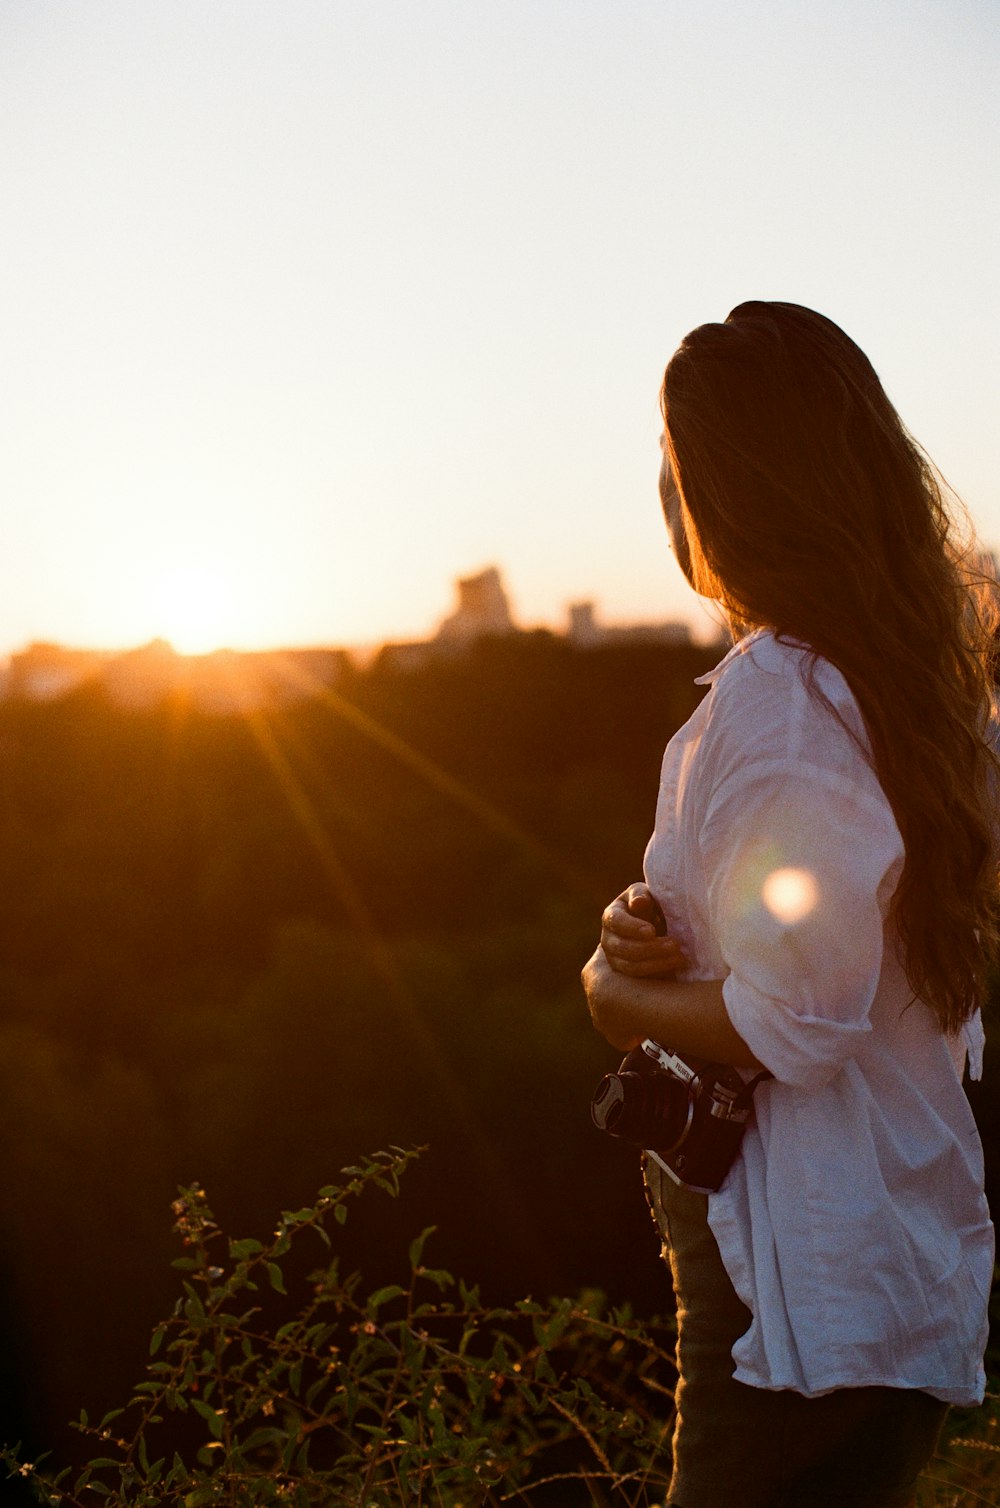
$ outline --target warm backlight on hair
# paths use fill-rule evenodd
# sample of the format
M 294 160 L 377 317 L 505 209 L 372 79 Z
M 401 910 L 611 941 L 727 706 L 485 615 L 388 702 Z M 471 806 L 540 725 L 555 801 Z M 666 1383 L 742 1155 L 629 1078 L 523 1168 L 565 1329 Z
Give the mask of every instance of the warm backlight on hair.
M 792 926 L 804 919 L 818 904 L 819 890 L 815 877 L 805 868 L 786 867 L 772 871 L 764 882 L 762 889 L 762 898 L 765 905 L 775 918 L 785 925 Z

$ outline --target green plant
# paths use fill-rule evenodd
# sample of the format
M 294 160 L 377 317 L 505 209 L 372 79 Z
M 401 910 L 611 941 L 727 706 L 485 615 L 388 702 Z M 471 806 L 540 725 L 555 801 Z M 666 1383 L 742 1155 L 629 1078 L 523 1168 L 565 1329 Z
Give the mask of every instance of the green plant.
M 417 1152 L 392 1149 L 345 1170 L 345 1182 L 322 1189 L 313 1206 L 283 1213 L 270 1240 L 226 1240 L 197 1184 L 181 1191 L 173 1207 L 185 1254 L 176 1260 L 184 1288 L 172 1316 L 153 1330 L 147 1374 L 126 1406 L 92 1425 L 83 1413 L 78 1428 L 101 1452 L 75 1473 L 20 1461 L 15 1450 L 2 1452 L 11 1474 L 28 1478 L 41 1502 L 81 1508 L 102 1500 L 112 1508 L 295 1505 L 467 1508 L 510 1500 L 605 1502 L 612 1492 L 637 1505 L 661 1497 L 669 1474 L 668 1428 L 672 1403 L 672 1338 L 666 1327 L 641 1325 L 626 1310 L 606 1314 L 599 1296 L 485 1308 L 478 1291 L 423 1263 L 427 1229 L 410 1245 L 408 1280 L 364 1294 L 358 1274 L 343 1275 L 331 1246 L 353 1200 L 373 1186 L 395 1196 L 401 1174 Z M 302 1245 L 310 1239 L 324 1244 L 324 1266 L 294 1280 Z
M 354 1201 L 373 1187 L 397 1195 L 401 1174 L 419 1152 L 393 1148 L 344 1170 L 345 1182 L 322 1189 L 314 1205 L 282 1214 L 270 1240 L 226 1240 L 197 1184 L 182 1190 L 172 1209 L 185 1253 L 175 1260 L 183 1285 L 173 1315 L 153 1329 L 147 1374 L 128 1403 L 92 1425 L 83 1413 L 77 1427 L 99 1452 L 78 1469 L 23 1462 L 15 1447 L 0 1451 L 10 1473 L 29 1482 L 39 1502 L 62 1508 L 262 1508 L 486 1508 L 511 1501 L 553 1508 L 585 1504 L 652 1508 L 663 1500 L 670 1472 L 668 1435 L 672 1423 L 673 1337 L 669 1322 L 640 1323 L 626 1310 L 607 1312 L 599 1294 L 500 1308 L 483 1306 L 478 1290 L 423 1262 L 430 1227 L 410 1244 L 407 1281 L 363 1293 L 359 1274 L 342 1275 L 333 1245 Z M 976 1508 L 1000 1498 L 997 1397 L 992 1394 L 985 1409 L 951 1415 L 946 1442 L 920 1482 L 917 1508 Z M 310 1239 L 323 1245 L 324 1266 L 312 1271 L 301 1259 Z

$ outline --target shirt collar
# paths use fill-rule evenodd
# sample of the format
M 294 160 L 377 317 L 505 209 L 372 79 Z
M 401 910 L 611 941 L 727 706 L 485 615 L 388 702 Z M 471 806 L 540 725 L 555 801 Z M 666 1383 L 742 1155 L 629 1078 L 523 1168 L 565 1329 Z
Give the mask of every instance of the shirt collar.
M 696 678 L 694 684 L 699 685 L 712 685 L 719 679 L 731 662 L 741 655 L 747 652 L 751 647 L 765 636 L 771 637 L 769 629 L 757 629 L 744 637 L 735 644 L 712 670 Z M 755 655 L 755 662 L 760 663 L 759 657 Z M 768 668 L 766 662 L 761 668 Z

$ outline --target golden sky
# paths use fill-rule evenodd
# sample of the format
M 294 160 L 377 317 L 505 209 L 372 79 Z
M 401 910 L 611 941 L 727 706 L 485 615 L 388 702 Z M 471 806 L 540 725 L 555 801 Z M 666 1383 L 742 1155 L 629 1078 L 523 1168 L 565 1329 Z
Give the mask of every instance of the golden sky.
M 166 5 L 120 0 L 4 0 L 0 7 L 0 195 L 4 203 L 0 484 L 6 507 L 0 602 L 0 653 L 37 638 L 112 648 L 165 635 L 183 649 L 362 642 L 427 634 L 450 607 L 452 577 L 500 564 L 521 623 L 561 622 L 568 602 L 593 597 L 607 620 L 688 616 L 697 610 L 667 551 L 656 502 L 658 382 L 670 351 L 687 329 L 751 297 L 794 299 L 830 314 L 867 350 L 907 423 L 965 497 L 987 543 L 1000 542 L 1000 484 L 997 479 L 999 10 L 988 0 L 850 0 L 833 7 L 783 0 L 169 0 Z

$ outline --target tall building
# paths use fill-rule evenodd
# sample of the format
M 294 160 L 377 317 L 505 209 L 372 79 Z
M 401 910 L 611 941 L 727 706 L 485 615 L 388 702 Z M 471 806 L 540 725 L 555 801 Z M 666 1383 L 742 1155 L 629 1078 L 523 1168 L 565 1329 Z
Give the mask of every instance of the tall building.
M 456 584 L 459 598 L 457 610 L 442 622 L 438 630 L 437 640 L 464 643 L 486 636 L 511 634 L 517 631 L 498 569 L 490 566 L 476 575 L 458 579 Z

